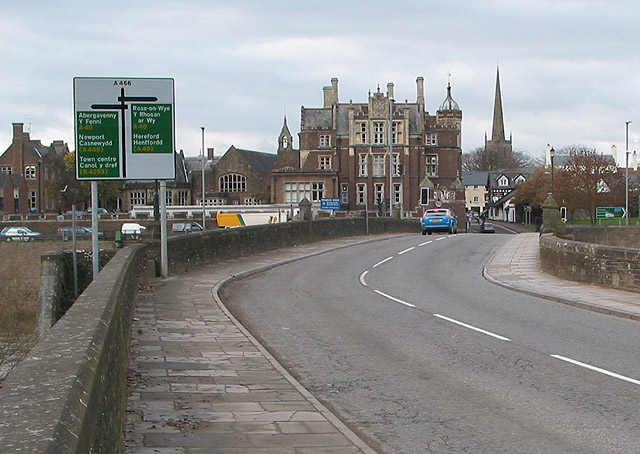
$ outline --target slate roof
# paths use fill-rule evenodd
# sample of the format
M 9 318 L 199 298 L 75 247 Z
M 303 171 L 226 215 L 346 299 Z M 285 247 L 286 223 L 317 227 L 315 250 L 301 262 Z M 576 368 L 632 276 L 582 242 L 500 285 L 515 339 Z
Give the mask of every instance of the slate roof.
M 272 153 L 261 152 L 242 149 L 237 149 L 236 149 L 244 158 L 251 167 L 253 169 L 257 172 L 261 174 L 267 174 L 277 160 L 277 155 Z
M 311 109 L 302 107 L 301 122 L 304 128 L 313 129 L 330 129 L 332 126 L 332 109 Z
M 463 184 L 466 186 L 488 186 L 488 178 L 489 172 L 485 171 L 470 171 L 468 172 L 463 172 Z

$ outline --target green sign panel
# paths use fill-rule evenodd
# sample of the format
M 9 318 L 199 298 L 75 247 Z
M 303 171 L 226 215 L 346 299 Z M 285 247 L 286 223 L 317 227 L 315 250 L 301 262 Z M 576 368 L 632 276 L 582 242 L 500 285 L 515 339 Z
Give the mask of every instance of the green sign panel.
M 115 178 L 120 177 L 119 161 L 119 112 L 107 111 L 78 111 L 76 119 L 76 131 L 78 179 Z
M 171 104 L 131 104 L 130 108 L 131 116 L 131 134 L 132 154 L 155 153 L 173 153 L 173 116 Z
M 618 218 L 618 219 L 626 217 L 626 210 L 622 207 L 596 207 L 596 219 L 609 219 Z

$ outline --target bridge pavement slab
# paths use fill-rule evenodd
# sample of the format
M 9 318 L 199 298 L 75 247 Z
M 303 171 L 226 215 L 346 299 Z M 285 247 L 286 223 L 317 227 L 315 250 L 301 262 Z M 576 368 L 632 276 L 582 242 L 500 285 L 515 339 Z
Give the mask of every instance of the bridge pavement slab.
M 640 320 L 640 295 L 636 293 L 561 279 L 543 271 L 540 266 L 539 247 L 539 233 L 520 233 L 504 243 L 494 251 L 484 268 L 484 275 L 487 280 L 507 288 L 582 308 L 615 316 Z
M 224 281 L 237 275 L 254 273 L 277 264 L 357 243 L 380 240 L 392 236 L 347 238 L 283 249 L 206 266 L 163 280 L 155 280 L 139 295 L 133 323 L 128 382 L 127 420 L 124 437 L 125 452 L 132 454 L 192 454 L 207 453 L 308 454 L 376 453 L 371 448 L 303 388 L 232 316 L 217 299 L 217 287 Z

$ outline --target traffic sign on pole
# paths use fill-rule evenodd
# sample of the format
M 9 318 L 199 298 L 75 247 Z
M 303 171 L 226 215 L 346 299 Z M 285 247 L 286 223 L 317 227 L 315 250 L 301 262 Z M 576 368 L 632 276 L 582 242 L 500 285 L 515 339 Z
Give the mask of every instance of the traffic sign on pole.
M 626 217 L 626 210 L 622 207 L 596 207 L 596 219 L 622 219 Z
M 81 180 L 100 180 L 121 179 L 158 180 L 175 178 L 174 153 L 174 79 L 112 78 L 78 78 L 74 79 L 74 99 L 76 139 L 76 179 Z

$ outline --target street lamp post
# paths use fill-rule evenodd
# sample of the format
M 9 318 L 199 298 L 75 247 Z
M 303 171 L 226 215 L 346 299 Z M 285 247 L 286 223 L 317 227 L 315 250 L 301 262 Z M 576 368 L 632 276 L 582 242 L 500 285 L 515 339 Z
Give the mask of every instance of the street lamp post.
M 206 223 L 205 200 L 205 169 L 206 165 L 205 144 L 205 127 L 201 127 L 202 135 L 202 167 L 201 171 L 202 177 L 202 195 L 201 199 L 202 207 L 202 221 L 203 229 L 206 229 Z
M 555 195 L 554 174 L 554 161 L 555 151 L 553 147 L 552 147 L 549 152 L 550 153 L 551 169 L 551 194 L 554 198 L 555 200 Z
M 392 151 L 393 119 L 392 113 L 393 103 L 394 100 L 390 97 L 389 100 L 389 135 L 388 140 L 389 146 L 388 151 L 389 149 L 389 217 L 392 217 L 393 197 L 393 155 Z
M 629 125 L 632 121 L 626 121 L 625 124 L 626 133 L 625 146 L 625 212 L 626 210 L 625 217 L 625 225 L 629 225 L 629 195 L 628 181 L 629 183 L 628 174 L 628 169 L 629 165 L 628 161 L 629 157 L 628 143 L 629 139 Z

